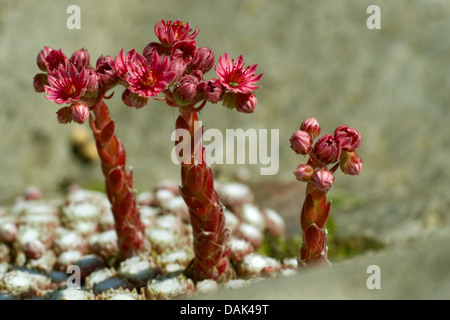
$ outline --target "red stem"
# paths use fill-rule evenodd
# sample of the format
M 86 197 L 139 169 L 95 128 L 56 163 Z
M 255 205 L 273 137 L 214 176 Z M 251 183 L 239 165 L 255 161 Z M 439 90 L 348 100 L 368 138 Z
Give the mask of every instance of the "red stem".
M 223 206 L 220 202 L 219 197 L 214 188 L 214 182 L 211 168 L 206 163 L 204 148 L 201 141 L 203 127 L 195 127 L 195 122 L 199 120 L 196 112 L 180 110 L 180 115 L 176 122 L 176 128 L 188 130 L 190 134 L 190 144 L 191 148 L 190 161 L 182 162 L 181 173 L 181 183 L 180 192 L 189 209 L 190 217 L 190 221 L 193 229 L 195 258 L 186 271 L 189 277 L 195 281 L 199 281 L 205 279 L 212 279 L 218 281 L 224 281 L 233 275 L 233 271 L 229 265 L 230 248 L 226 245 L 229 237 L 229 230 L 225 226 L 225 220 L 223 210 Z
M 98 96 L 97 103 L 93 110 L 95 118 L 91 115 L 90 118 L 90 125 L 94 135 L 103 173 L 105 177 L 106 191 L 108 198 L 110 202 L 115 222 L 115 226 L 118 237 L 118 243 L 124 258 L 132 256 L 144 248 L 145 229 L 140 217 L 139 209 L 136 205 L 136 193 L 133 187 L 133 178 L 132 169 L 128 175 L 125 168 L 126 154 L 122 142 L 118 140 L 114 132 L 115 128 L 114 122 L 109 118 L 109 111 L 103 100 L 104 93 Z
M 327 259 L 327 233 L 325 227 L 325 225 L 329 215 L 331 206 L 331 202 L 326 203 L 326 192 L 319 191 L 314 188 L 311 182 L 309 182 L 306 189 L 306 195 L 301 214 L 301 225 L 303 233 L 303 244 L 300 253 L 300 266 L 306 266 L 312 264 L 330 265 Z

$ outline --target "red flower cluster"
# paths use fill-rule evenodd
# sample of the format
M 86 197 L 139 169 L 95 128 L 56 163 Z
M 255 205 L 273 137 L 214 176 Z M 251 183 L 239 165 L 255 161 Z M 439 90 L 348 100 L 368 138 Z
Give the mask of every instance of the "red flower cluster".
M 199 32 L 198 27 L 193 31 L 188 23 L 161 20 L 155 26 L 155 33 L 160 42 L 151 42 L 144 48 L 142 56 L 133 49 L 125 56 L 122 51 L 116 60 L 116 68 L 123 83 L 128 88 L 123 95 L 124 102 L 129 106 L 140 108 L 146 104 L 149 98 L 163 92 L 166 103 L 174 107 L 182 107 L 186 110 L 194 109 L 196 104 L 201 103 L 197 111 L 204 107 L 206 102 L 217 103 L 222 100 L 223 105 L 231 109 L 236 108 L 239 112 L 250 113 L 254 111 L 257 103 L 256 97 L 253 92 L 259 87 L 254 84 L 261 79 L 262 74 L 255 75 L 257 65 L 244 68 L 244 61 L 242 55 L 236 60 L 231 60 L 226 52 L 219 60 L 219 65 L 215 67 L 218 77 L 206 80 L 204 76 L 214 65 L 215 56 L 213 51 L 206 47 L 198 47 L 195 39 Z
M 69 104 L 69 106 L 61 108 L 57 112 L 57 118 L 60 123 L 70 123 L 72 120 L 80 124 L 85 122 L 89 115 L 89 111 L 95 106 L 97 97 L 102 87 L 111 87 L 116 81 L 116 74 L 113 63 L 114 58 L 101 56 L 98 60 L 94 69 L 90 64 L 90 57 L 88 51 L 83 48 L 74 52 L 70 59 L 60 50 L 53 49 L 49 47 L 45 47 L 39 53 L 37 57 L 37 64 L 40 69 L 46 73 L 38 73 L 34 78 L 33 84 L 36 92 L 45 92 L 47 99 L 58 104 Z
M 259 88 L 256 84 L 261 78 L 263 74 L 255 75 L 257 64 L 245 67 L 242 54 L 235 60 L 230 58 L 226 51 L 215 67 L 217 78 L 204 79 L 204 75 L 214 66 L 215 56 L 213 51 L 206 47 L 198 47 L 195 38 L 199 32 L 198 27 L 193 31 L 187 22 L 161 20 L 154 26 L 155 33 L 160 42 L 152 42 L 147 45 L 141 54 L 134 49 L 125 54 L 122 50 L 116 58 L 102 56 L 97 60 L 95 69 L 90 64 L 89 52 L 84 49 L 77 50 L 69 60 L 62 51 L 46 47 L 38 54 L 37 61 L 39 68 L 47 73 L 41 73 L 35 76 L 34 85 L 36 92 L 47 92 L 46 98 L 59 104 L 70 104 L 77 103 L 77 110 L 83 105 L 86 110 L 81 114 L 88 114 L 100 89 L 110 89 L 119 84 L 126 88 L 122 95 L 123 102 L 128 106 L 138 108 L 145 106 L 151 97 L 155 97 L 162 93 L 167 104 L 174 107 L 194 108 L 196 104 L 201 102 L 200 110 L 207 101 L 214 103 L 221 101 L 224 106 L 245 113 L 253 113 L 258 102 L 253 91 Z M 76 109 L 69 106 L 58 111 L 58 121 L 65 123 L 75 120 L 81 123 L 87 119 L 73 114 L 69 110 Z
M 189 130 L 191 141 L 196 141 L 195 136 L 202 135 L 202 128 L 196 129 L 197 114 L 207 102 L 216 103 L 221 101 L 224 106 L 245 113 L 251 113 L 256 109 L 257 101 L 254 91 L 259 88 L 257 84 L 263 74 L 256 75 L 257 64 L 245 67 L 242 54 L 235 61 L 225 52 L 215 67 L 217 78 L 205 79 L 205 74 L 211 70 L 215 63 L 215 53 L 208 47 L 198 47 L 195 39 L 199 32 L 198 27 L 193 31 L 188 22 L 160 20 L 155 26 L 154 30 L 159 42 L 150 42 L 140 54 L 134 48 L 125 54 L 122 49 L 116 58 L 101 55 L 98 59 L 95 68 L 90 65 L 90 57 L 87 50 L 79 49 L 69 59 L 62 51 L 46 47 L 39 52 L 37 59 L 38 66 L 43 72 L 34 77 L 34 87 L 37 92 L 46 92 L 46 98 L 58 104 L 70 104 L 58 110 L 57 118 L 60 123 L 84 123 L 89 116 L 106 183 L 106 191 L 112 206 L 120 246 L 127 257 L 145 249 L 144 230 L 136 203 L 135 192 L 132 188 L 132 174 L 125 171 L 125 152 L 123 146 L 114 133 L 115 125 L 109 116 L 109 111 L 102 99 L 107 99 L 106 93 L 118 85 L 125 86 L 121 99 L 129 107 L 142 108 L 152 99 L 165 100 L 168 105 L 179 109 L 180 115 L 176 123 L 177 128 Z M 223 207 L 215 190 L 211 168 L 206 165 L 204 149 L 201 145 L 192 145 L 191 154 L 192 163 L 182 163 L 182 184 L 180 191 L 190 211 L 193 228 L 196 259 L 193 265 L 193 277 L 197 279 L 209 278 L 222 279 L 231 275 L 228 260 L 230 251 L 226 244 L 229 235 L 224 221 Z M 158 98 L 161 93 L 164 97 Z

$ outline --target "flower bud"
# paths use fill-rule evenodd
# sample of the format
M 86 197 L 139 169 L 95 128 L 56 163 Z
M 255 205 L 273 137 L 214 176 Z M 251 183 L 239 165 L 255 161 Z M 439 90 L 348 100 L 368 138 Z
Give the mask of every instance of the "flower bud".
M 137 109 L 144 107 L 148 102 L 149 98 L 142 97 L 137 94 L 132 92 L 129 89 L 125 89 L 122 95 L 122 100 L 124 104 L 130 107 L 133 107 Z
M 91 68 L 87 68 L 86 70 L 85 68 L 87 75 L 87 80 L 86 91 L 85 95 L 89 97 L 91 97 L 95 96 L 99 88 L 99 85 L 100 79 L 95 70 Z
M 335 140 L 341 145 L 342 150 L 347 151 L 353 151 L 357 150 L 360 146 L 362 141 L 362 136 L 354 129 L 345 125 L 344 125 L 337 127 L 334 133 Z
M 49 85 L 48 81 L 47 74 L 39 73 L 33 79 L 33 85 L 36 92 L 45 92 L 44 84 L 45 85 Z
M 325 168 L 321 168 L 323 169 L 318 169 L 314 171 L 313 176 L 312 174 L 311 182 L 314 188 L 318 190 L 323 192 L 327 192 L 332 186 L 334 182 L 334 177 L 332 172 Z
M 64 124 L 70 123 L 72 121 L 72 117 L 70 112 L 70 108 L 68 107 L 64 107 L 60 109 L 59 109 L 56 114 L 57 114 L 57 119 L 59 123 Z
M 294 174 L 298 181 L 306 182 L 310 181 L 314 171 L 314 169 L 311 165 L 307 164 L 300 164 L 294 172 Z
M 304 131 L 300 130 L 294 133 L 290 139 L 290 145 L 291 149 L 295 151 L 298 154 L 306 155 L 307 154 L 311 151 L 312 147 L 313 140 L 310 134 Z
M 98 59 L 96 63 L 96 68 L 97 76 L 98 74 L 100 80 L 100 84 L 105 87 L 111 87 L 115 85 L 119 79 L 115 66 L 115 61 L 109 56 L 105 56 L 101 55 Z
M 255 110 L 257 103 L 256 97 L 253 92 L 245 93 L 226 92 L 223 96 L 222 105 L 230 109 L 236 108 L 238 112 L 247 113 L 251 113 Z M 217 98 L 221 95 L 220 91 L 216 92 Z M 220 90 L 224 90 L 223 85 L 222 88 L 216 87 Z M 218 85 L 218 83 L 215 84 Z
M 72 118 L 73 121 L 77 123 L 82 124 L 86 121 L 89 116 L 89 109 L 85 103 L 78 101 L 70 105 L 70 114 Z
M 81 71 L 82 68 L 86 68 L 90 67 L 90 56 L 87 50 L 83 48 L 74 52 L 69 60 L 70 60 L 70 62 L 74 64 L 78 71 Z
M 353 175 L 359 175 L 362 169 L 362 161 L 360 157 L 353 151 L 348 152 L 346 151 L 342 151 L 340 158 L 340 162 L 339 163 L 340 167 L 344 174 Z
M 191 63 L 190 68 L 192 70 L 199 70 L 204 74 L 205 74 L 211 69 L 214 64 L 215 58 L 214 53 L 210 48 L 204 47 L 202 47 L 198 49 L 198 55 L 195 60 Z
M 237 105 L 236 108 L 239 112 L 246 113 L 253 113 L 257 105 L 257 99 L 254 93 L 250 92 L 245 94 L 239 93 L 238 93 L 236 97 L 236 101 Z
M 314 139 L 318 137 L 321 131 L 321 130 L 320 126 L 317 120 L 313 117 L 311 117 L 302 122 L 300 129 L 301 130 L 308 132 L 312 137 Z
M 196 76 L 192 75 L 185 75 L 180 79 L 178 84 L 174 87 L 174 95 L 177 100 L 181 105 L 192 104 L 197 95 L 198 91 L 199 80 Z
M 37 64 L 40 70 L 46 72 L 48 71 L 45 61 L 48 55 L 53 49 L 49 47 L 44 47 L 39 53 L 37 57 Z
M 212 103 L 216 103 L 222 100 L 225 92 L 224 88 L 220 82 L 219 79 L 211 79 L 207 81 L 202 81 L 199 85 L 199 89 L 203 92 L 205 97 L 207 101 Z
M 325 164 L 330 164 L 335 162 L 338 160 L 341 150 L 340 145 L 334 140 L 333 136 L 326 134 L 320 138 L 316 143 L 314 147 L 314 158 L 319 161 Z

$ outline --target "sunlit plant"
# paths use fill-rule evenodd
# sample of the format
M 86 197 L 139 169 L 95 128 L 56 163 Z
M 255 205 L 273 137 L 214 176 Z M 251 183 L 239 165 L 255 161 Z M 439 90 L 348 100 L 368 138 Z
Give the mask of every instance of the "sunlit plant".
M 215 189 L 212 171 L 208 165 L 202 141 L 203 128 L 198 119 L 198 114 L 205 106 L 208 101 L 214 104 L 220 102 L 228 108 L 244 113 L 253 113 L 258 102 L 253 91 L 260 87 L 255 84 L 261 79 L 262 74 L 255 75 L 257 65 L 245 67 L 242 54 L 235 60 L 230 58 L 226 52 L 220 57 L 215 69 L 218 77 L 205 79 L 205 74 L 214 66 L 215 58 L 214 52 L 209 47 L 198 47 L 195 39 L 199 32 L 198 27 L 193 31 L 188 22 L 160 20 L 155 26 L 155 33 L 159 41 L 148 44 L 141 55 L 132 50 L 125 56 L 122 51 L 117 60 L 122 79 L 129 84 L 123 96 L 125 103 L 130 106 L 139 108 L 146 104 L 149 98 L 160 92 L 164 95 L 158 100 L 163 100 L 170 106 L 178 109 L 179 115 L 174 126 L 178 132 L 189 132 L 188 136 L 178 136 L 176 144 L 177 154 L 181 167 L 181 181 L 180 192 L 189 210 L 191 224 L 193 229 L 195 258 L 187 269 L 187 274 L 195 280 L 211 279 L 222 281 L 234 275 L 229 263 L 230 250 L 227 244 L 230 232 L 225 226 L 224 208 Z M 160 85 L 163 81 L 167 81 L 167 86 Z
M 120 247 L 126 258 L 146 249 L 145 232 L 136 203 L 136 193 L 132 186 L 133 176 L 125 170 L 125 149 L 115 135 L 115 123 L 109 118 L 109 111 L 104 101 L 110 97 L 107 93 L 118 85 L 126 87 L 121 96 L 126 107 L 142 108 L 152 99 L 163 101 L 168 105 L 178 109 L 179 114 L 174 127 L 190 134 L 176 141 L 181 171 L 180 193 L 189 210 L 194 239 L 195 258 L 187 269 L 187 274 L 195 280 L 211 279 L 222 281 L 232 277 L 234 272 L 229 264 L 230 249 L 227 244 L 229 231 L 225 226 L 224 208 L 215 189 L 212 171 L 208 165 L 202 141 L 203 128 L 198 120 L 198 114 L 208 102 L 215 104 L 220 102 L 226 107 L 242 113 L 253 113 L 258 102 L 253 91 L 259 88 L 257 84 L 263 74 L 256 75 L 257 65 L 245 66 L 243 55 L 231 60 L 227 52 L 220 56 L 216 66 L 214 53 L 209 47 L 198 47 L 195 39 L 199 32 L 198 26 L 194 31 L 187 22 L 161 20 L 155 26 L 154 31 L 159 41 L 148 43 L 141 55 L 134 48 L 125 54 L 122 49 L 116 57 L 102 56 L 97 60 L 95 68 L 91 66 L 88 50 L 80 49 L 69 58 L 61 51 L 46 47 L 38 53 L 37 62 L 42 72 L 34 77 L 34 87 L 37 92 L 45 92 L 48 100 L 64 106 L 57 111 L 57 118 L 60 123 L 84 123 L 88 118 L 97 146 L 106 183 L 106 192 L 112 207 Z M 205 74 L 215 66 L 216 77 L 205 79 Z
M 320 135 L 321 129 L 317 120 L 313 117 L 302 122 L 298 131 L 294 132 L 290 139 L 290 146 L 297 154 L 310 156 L 305 164 L 300 164 L 294 172 L 297 180 L 307 183 L 306 194 L 301 213 L 301 228 L 303 232 L 303 243 L 300 253 L 299 265 L 304 266 L 315 264 L 328 265 L 327 252 L 327 236 L 326 223 L 330 213 L 331 205 L 331 200 L 327 202 L 327 194 L 334 183 L 336 170 L 340 168 L 343 173 L 349 175 L 360 175 L 362 168 L 362 161 L 355 151 L 361 146 L 362 137 L 356 130 L 345 125 L 340 126 L 334 130 L 334 135 L 324 134 L 313 145 L 313 140 Z
M 115 226 L 121 251 L 124 258 L 132 256 L 144 250 L 146 246 L 144 225 L 141 221 L 139 210 L 136 204 L 136 192 L 133 188 L 133 172 L 126 172 L 126 155 L 123 143 L 115 136 L 115 123 L 110 119 L 109 110 L 104 101 L 110 97 L 106 94 L 117 85 L 120 79 L 117 72 L 115 59 L 108 56 L 100 56 L 96 63 L 96 67 L 91 66 L 89 52 L 85 49 L 76 50 L 69 59 L 61 50 L 44 47 L 37 56 L 38 67 L 44 72 L 34 76 L 34 87 L 37 92 L 45 92 L 47 99 L 59 105 L 66 105 L 57 111 L 57 121 L 63 124 L 74 122 L 82 124 L 89 118 L 89 123 L 92 130 L 105 179 L 106 191 L 115 221 Z

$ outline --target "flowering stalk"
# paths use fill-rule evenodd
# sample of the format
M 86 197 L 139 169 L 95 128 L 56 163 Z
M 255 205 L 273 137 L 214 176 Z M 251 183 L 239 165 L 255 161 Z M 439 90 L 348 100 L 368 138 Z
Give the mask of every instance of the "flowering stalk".
M 212 170 L 206 163 L 204 148 L 201 143 L 202 127 L 196 128 L 196 121 L 198 124 L 198 117 L 196 112 L 184 111 L 180 111 L 180 115 L 176 122 L 176 128 L 181 129 L 188 130 L 190 134 L 191 154 L 187 161 L 181 163 L 181 180 L 180 193 L 189 209 L 190 217 L 190 221 L 193 229 L 194 239 L 194 247 L 195 259 L 187 270 L 187 274 L 195 281 L 206 279 L 213 279 L 219 281 L 225 280 L 233 275 L 232 269 L 230 268 L 228 259 L 230 254 L 230 249 L 227 244 L 229 236 L 229 229 L 225 227 L 225 223 L 224 208 L 219 199 L 218 194 L 214 188 L 214 183 Z
M 118 243 L 122 253 L 126 257 L 130 257 L 138 253 L 144 246 L 145 229 L 140 217 L 139 209 L 136 205 L 136 192 L 133 188 L 133 175 L 132 168 L 128 175 L 125 168 L 126 153 L 122 143 L 115 135 L 115 125 L 109 116 L 109 111 L 103 100 L 101 100 L 93 109 L 94 116 L 90 115 L 90 126 L 93 132 L 98 153 L 101 160 L 101 165 L 106 183 L 106 192 L 112 207 L 111 207 L 115 222 L 115 226 L 118 237 Z
M 344 174 L 359 175 L 362 168 L 362 161 L 355 151 L 361 146 L 362 137 L 356 130 L 347 126 L 341 126 L 336 129 L 333 135 L 324 135 L 313 145 L 313 140 L 319 136 L 321 129 L 316 119 L 312 117 L 302 123 L 299 131 L 294 132 L 290 140 L 291 148 L 298 154 L 310 156 L 306 164 L 300 164 L 294 172 L 298 181 L 307 182 L 306 195 L 302 208 L 300 220 L 303 233 L 303 243 L 300 253 L 299 265 L 304 266 L 315 264 L 328 265 L 327 254 L 327 231 L 325 227 L 331 208 L 331 201 L 327 202 L 326 196 L 335 181 L 334 173 L 340 167 Z M 331 169 L 327 168 L 332 165 Z
M 187 22 L 161 20 L 155 26 L 155 33 L 160 42 L 150 42 L 145 48 L 142 55 L 132 50 L 126 54 L 121 52 L 116 60 L 116 67 L 122 82 L 127 88 L 121 97 L 127 106 L 142 108 L 150 98 L 162 93 L 164 97 L 155 100 L 165 100 L 168 105 L 179 109 L 179 116 L 176 122 L 176 129 L 182 129 L 189 133 L 186 141 L 178 141 L 175 146 L 185 146 L 180 162 L 181 166 L 181 181 L 180 192 L 189 210 L 193 229 L 195 258 L 185 272 L 196 281 L 205 279 L 224 280 L 234 274 L 229 264 L 230 249 L 227 244 L 229 230 L 225 228 L 223 207 L 214 188 L 214 182 L 211 168 L 207 165 L 201 140 L 203 129 L 198 123 L 198 113 L 208 102 L 217 103 L 221 101 L 224 106 L 245 113 L 252 113 L 255 109 L 257 101 L 253 91 L 257 89 L 256 83 L 263 75 L 255 75 L 256 65 L 244 68 L 244 61 L 242 56 L 235 60 L 230 59 L 226 52 L 219 60 L 219 64 L 215 68 L 218 77 L 207 80 L 203 77 L 214 65 L 214 53 L 210 48 L 204 47 L 198 48 L 195 39 L 199 32 L 198 27 L 193 31 Z
M 73 121 L 82 124 L 89 118 L 90 125 L 95 139 L 98 153 L 102 163 L 102 169 L 106 183 L 106 192 L 112 208 L 119 245 L 124 258 L 134 255 L 145 247 L 144 242 L 145 232 L 135 200 L 136 194 L 132 187 L 133 183 L 132 171 L 128 175 L 125 169 L 126 154 L 123 145 L 115 135 L 115 125 L 109 116 L 109 111 L 103 100 L 107 91 L 116 85 L 118 81 L 113 58 L 101 56 L 97 61 L 96 69 L 90 66 L 88 51 L 84 49 L 78 50 L 68 59 L 61 50 L 56 50 L 46 47 L 38 54 L 37 63 L 39 68 L 46 73 L 35 75 L 34 84 L 36 92 L 47 92 L 46 98 L 58 104 L 70 104 L 58 110 L 57 118 L 60 123 L 69 123 Z
M 91 110 L 90 124 L 97 142 L 97 147 L 106 181 L 106 191 L 111 202 L 121 249 L 128 257 L 143 247 L 144 231 L 135 202 L 135 193 L 132 187 L 132 171 L 128 175 L 125 170 L 125 152 L 122 144 L 114 135 L 115 124 L 109 117 L 109 112 L 103 100 L 107 91 L 119 84 L 125 87 L 121 100 L 129 107 L 142 108 L 152 99 L 165 100 L 169 106 L 178 108 L 180 114 L 176 123 L 176 129 L 183 129 L 189 132 L 189 141 L 177 142 L 191 147 L 183 156 L 181 163 L 181 182 L 180 191 L 189 209 L 193 229 L 195 258 L 186 272 L 195 280 L 211 279 L 224 280 L 233 274 L 228 259 L 230 250 L 227 244 L 229 230 L 225 228 L 223 207 L 215 190 L 212 171 L 206 163 L 204 148 L 201 143 L 202 127 L 197 128 L 198 113 L 208 102 L 215 103 L 221 101 L 225 107 L 244 113 L 253 113 L 258 103 L 254 91 L 260 87 L 255 84 L 263 77 L 255 74 L 257 65 L 244 67 L 243 55 L 234 60 L 225 52 L 215 67 L 217 78 L 205 80 L 204 76 L 214 65 L 215 56 L 212 50 L 206 47 L 198 48 L 195 39 L 199 32 L 198 27 L 193 31 L 187 22 L 161 20 L 154 26 L 155 33 L 160 42 L 150 42 L 140 54 L 134 49 L 124 55 L 123 49 L 115 59 L 108 56 L 98 58 L 96 69 L 90 68 L 88 52 L 84 49 L 77 51 L 69 60 L 62 51 L 46 47 L 38 54 L 38 67 L 47 73 L 36 74 L 33 82 L 36 92 L 46 92 L 48 99 L 58 104 L 69 103 L 68 107 L 61 108 L 57 113 L 59 122 L 68 123 L 72 121 L 83 123 L 88 118 Z M 163 93 L 163 98 L 156 97 Z

